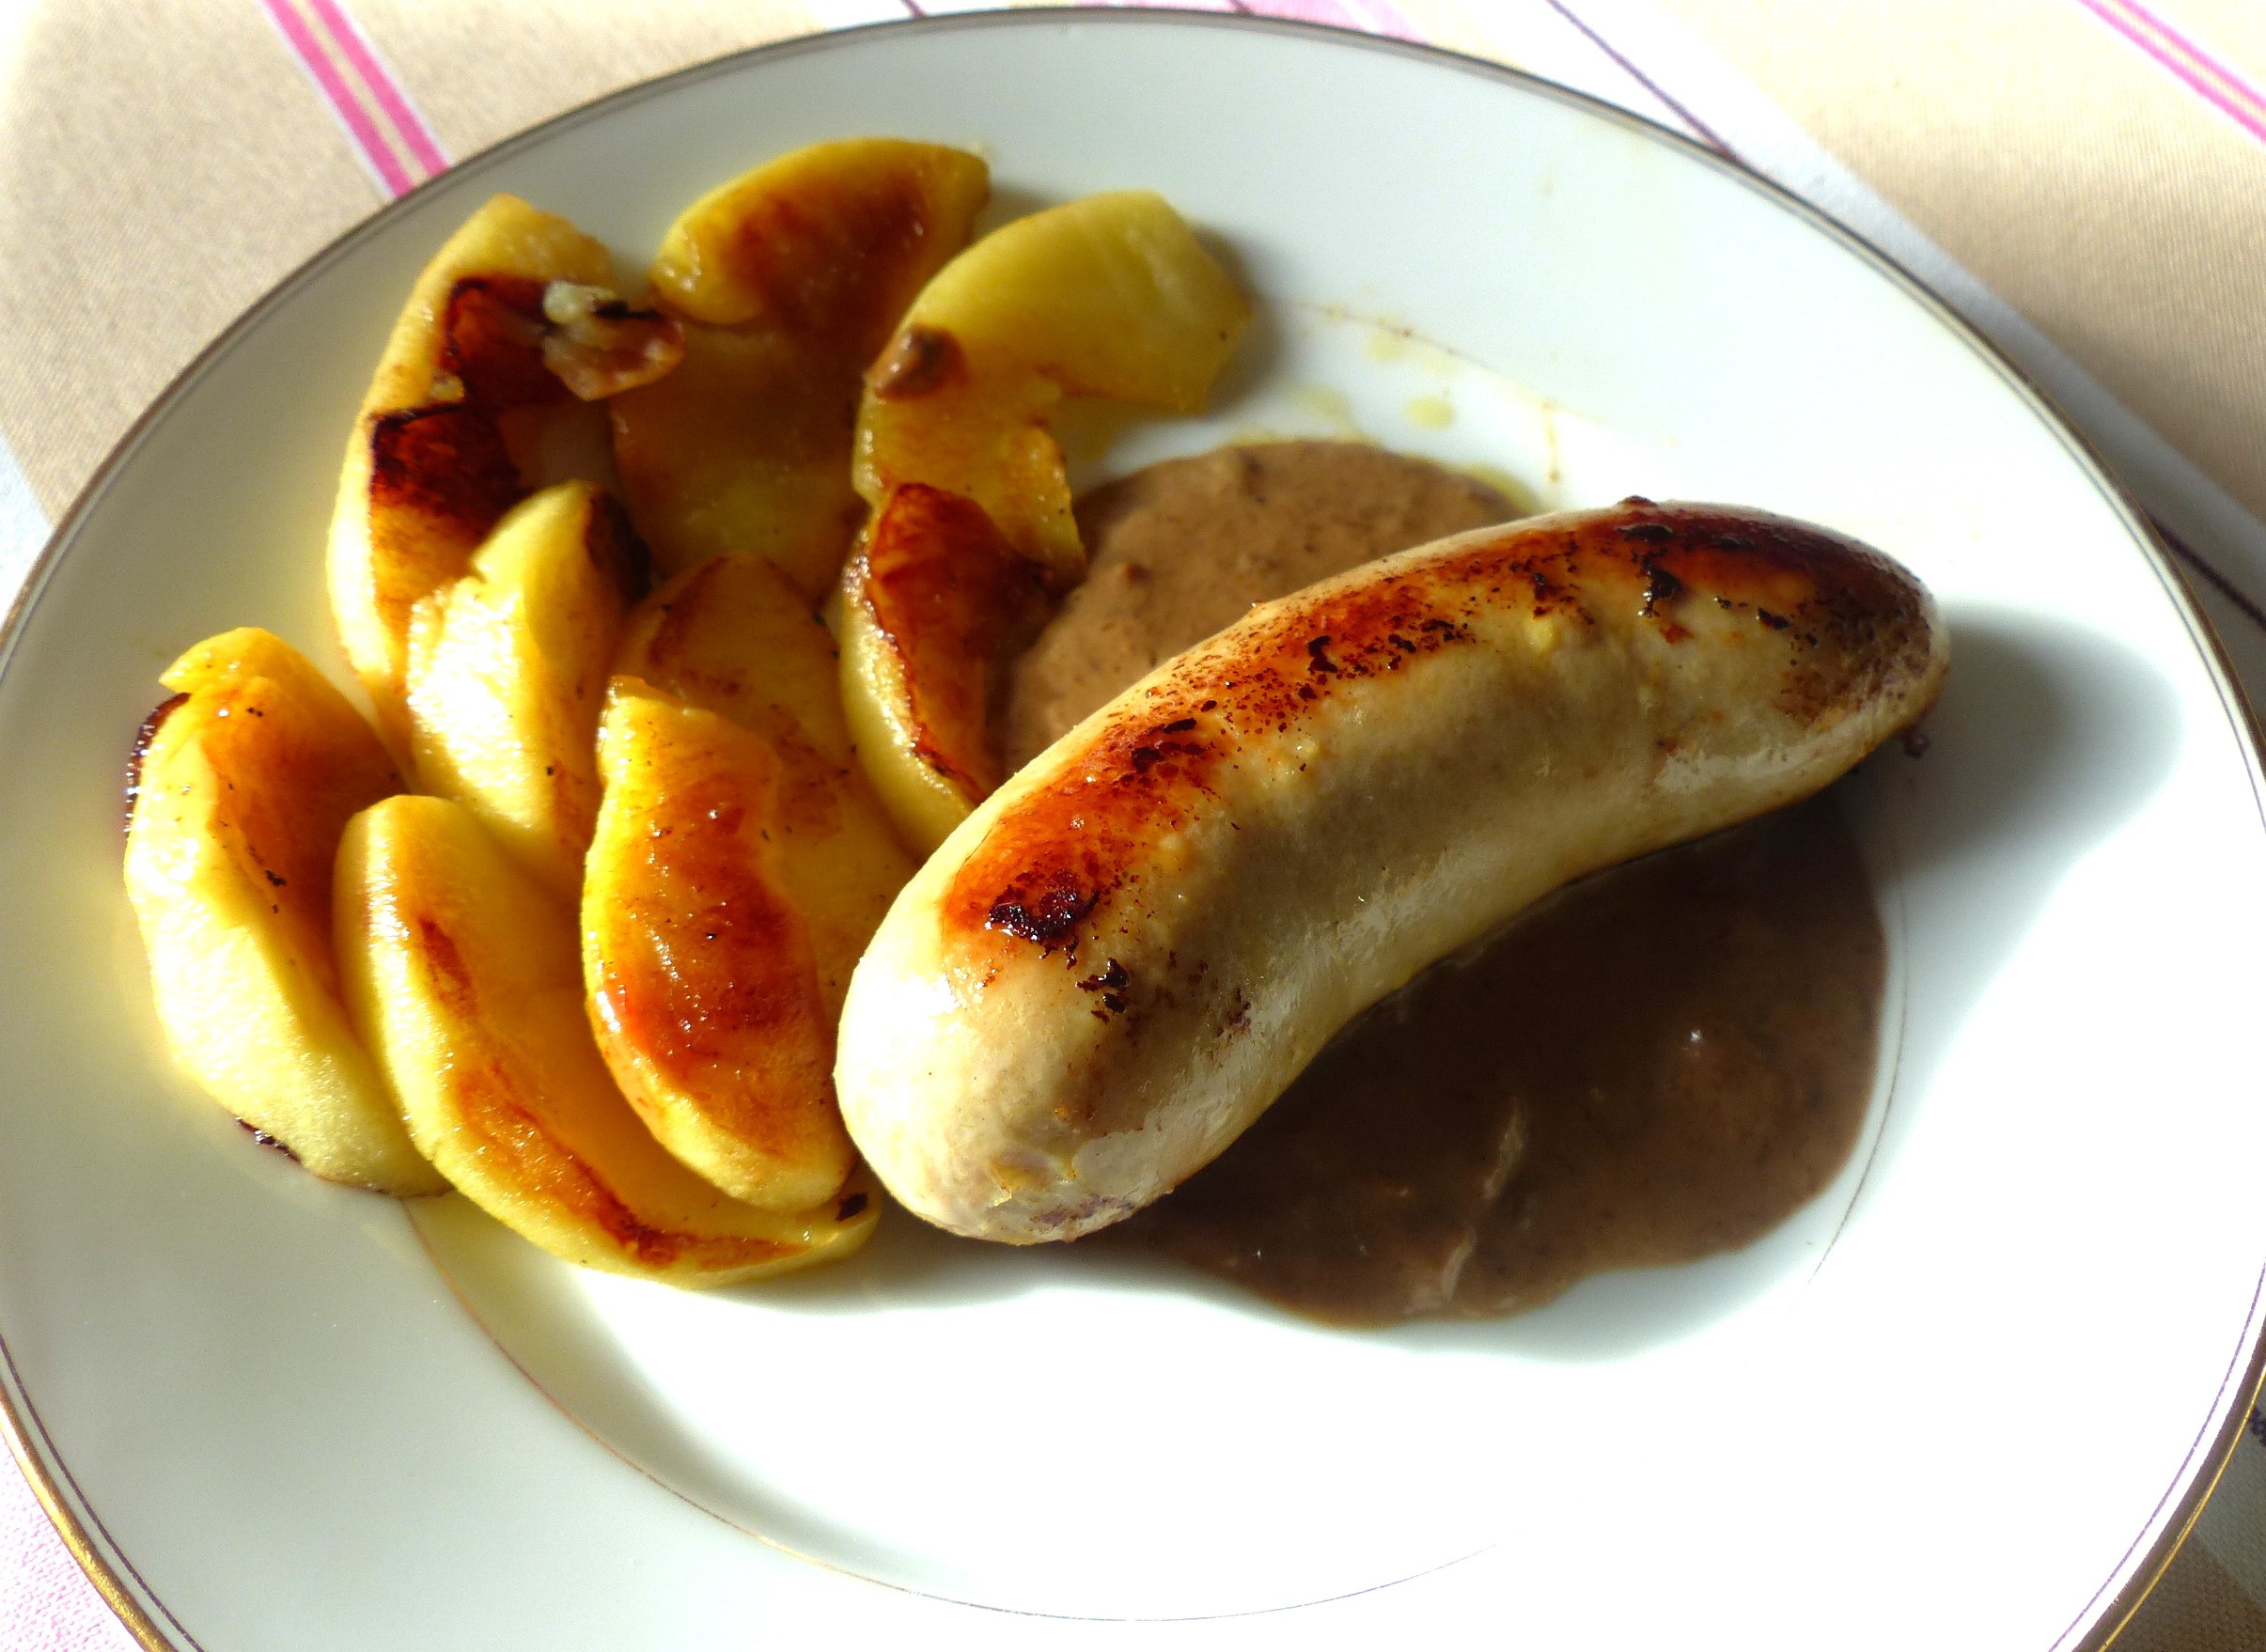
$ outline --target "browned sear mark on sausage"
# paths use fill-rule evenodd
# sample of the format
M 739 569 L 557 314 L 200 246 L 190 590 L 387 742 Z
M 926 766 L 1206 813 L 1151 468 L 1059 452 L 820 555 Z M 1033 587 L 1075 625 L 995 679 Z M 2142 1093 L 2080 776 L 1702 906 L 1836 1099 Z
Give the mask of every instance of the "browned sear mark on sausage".
M 1047 876 L 1021 878 L 1003 890 L 985 914 L 985 927 L 1003 930 L 1040 945 L 1042 951 L 1052 951 L 1067 940 L 1099 897 L 1100 890 L 1083 889 L 1057 871 Z
M 1747 513 L 1633 502 L 1544 533 L 1514 526 L 1446 557 L 1318 596 L 1289 599 L 1280 610 L 1245 622 L 1232 663 L 1198 653 L 1147 692 L 1136 715 L 1121 713 L 1087 742 L 1083 756 L 1020 798 L 962 864 L 944 894 L 941 915 L 947 927 L 987 928 L 1075 956 L 1080 932 L 1105 900 L 1139 901 L 1134 870 L 1160 834 L 1187 828 L 1201 811 L 1212 771 L 1241 739 L 1289 728 L 1362 680 L 1448 648 L 1475 645 L 1477 616 L 1545 590 L 1576 619 L 1628 604 L 1662 607 L 1687 590 L 1786 617 L 1798 653 L 1780 679 L 1779 709 L 1805 725 L 1832 717 L 1926 667 L 1929 645 L 1922 594 L 1885 558 L 1821 530 Z M 1170 750 L 1159 731 L 1201 712 L 1219 717 L 1218 738 L 1179 736 Z M 1681 643 L 1693 633 L 1662 616 L 1662 640 Z
M 1672 601 L 1684 592 L 1684 584 L 1677 576 L 1656 560 L 1649 559 L 1644 566 L 1646 580 L 1641 613 L 1647 617 L 1659 617 L 1661 604 Z
M 1102 971 L 1077 983 L 1080 990 L 1100 994 L 1102 1006 L 1093 1012 L 1098 1019 L 1108 1020 L 1111 1014 L 1123 1014 L 1130 1005 L 1123 990 L 1130 985 L 1130 974 L 1118 959 L 1111 957 Z

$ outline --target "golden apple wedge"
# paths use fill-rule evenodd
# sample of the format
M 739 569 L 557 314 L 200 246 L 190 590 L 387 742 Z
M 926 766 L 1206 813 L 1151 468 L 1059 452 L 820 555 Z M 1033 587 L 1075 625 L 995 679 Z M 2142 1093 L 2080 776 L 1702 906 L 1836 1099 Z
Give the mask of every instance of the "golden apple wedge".
M 617 466 L 635 521 L 664 570 L 674 573 L 722 551 L 755 551 L 770 558 L 814 601 L 831 587 L 865 510 L 850 482 L 849 462 L 862 375 L 916 293 L 967 241 L 989 195 L 988 168 L 977 157 L 942 146 L 888 139 L 854 139 L 811 145 L 759 166 L 695 201 L 669 229 L 651 271 L 657 302 L 683 319 L 683 362 L 666 378 L 613 402 Z
M 387 343 L 350 439 L 330 533 L 328 572 L 334 617 L 350 662 L 372 698 L 381 734 L 399 757 L 410 750 L 403 697 L 410 615 L 419 600 L 465 572 L 471 554 L 509 508 L 536 486 L 571 475 L 593 475 L 605 461 L 605 413 L 570 395 L 562 374 L 587 393 L 611 389 L 664 372 L 674 360 L 674 322 L 611 304 L 611 262 L 604 247 L 566 222 L 507 195 L 491 199 L 450 238 L 421 273 Z
M 914 869 L 858 762 L 842 706 L 836 644 L 808 604 L 772 564 L 749 553 L 713 557 L 655 592 L 630 616 L 615 670 L 731 722 L 763 739 L 779 766 L 770 847 L 772 873 L 808 929 L 829 1043 L 852 971 L 889 905 Z
M 468 809 L 444 799 L 397 796 L 353 818 L 340 846 L 336 892 L 339 962 L 351 1014 L 397 1095 L 413 1137 L 445 1177 L 481 1208 L 551 1254 L 584 1266 L 683 1286 L 713 1286 L 778 1273 L 851 1255 L 868 1236 L 878 1209 L 867 1185 L 856 1178 L 802 1213 L 757 1209 L 713 1188 L 664 1151 L 613 1083 L 587 1021 L 574 917 L 502 850 Z
M 1044 566 L 1057 584 L 1074 583 L 1085 568 L 1062 455 L 1045 422 L 1064 397 L 1104 397 L 1181 413 L 1198 411 L 1248 319 L 1248 303 L 1169 204 L 1152 192 L 1129 191 L 1087 196 L 1016 220 L 982 239 L 944 268 L 920 294 L 867 374 L 856 436 L 855 480 L 859 494 L 877 511 L 895 489 L 917 481 L 979 503 L 1012 548 Z
M 575 900 L 601 797 L 594 747 L 605 687 L 623 621 L 645 584 L 645 555 L 618 504 L 588 482 L 563 482 L 515 507 L 474 556 L 465 576 L 429 595 L 412 611 L 406 675 L 406 700 L 418 789 L 461 802 L 561 901 Z
M 658 297 L 680 316 L 715 325 L 759 323 L 784 330 L 838 335 L 871 356 L 932 273 L 958 251 L 989 196 L 989 167 L 975 154 L 945 146 L 893 138 L 857 138 L 815 143 L 775 158 L 709 192 L 682 212 L 666 232 L 650 272 Z
M 836 1105 L 831 1074 L 839 1002 L 822 991 L 809 927 L 779 881 L 776 847 L 786 838 L 779 760 L 762 737 L 630 678 L 617 678 L 609 694 L 599 751 L 606 787 L 582 900 L 583 966 L 599 1048 L 621 1090 L 663 1146 L 713 1185 L 754 1206 L 787 1210 L 808 1208 L 838 1189 L 856 1160 Z
M 379 1073 L 348 1021 L 332 952 L 332 860 L 346 821 L 398 787 L 390 762 L 369 725 L 324 677 L 278 637 L 250 627 L 218 635 L 187 651 L 162 678 L 175 694 L 144 724 L 133 764 L 125 862 L 126 885 L 147 946 L 158 1015 L 177 1060 L 225 1109 L 287 1147 L 317 1176 L 404 1195 L 440 1191 L 442 1179 L 413 1145 Z
M 893 492 L 869 526 L 846 573 L 841 618 L 841 698 L 863 766 L 904 842 L 925 857 L 1005 778 L 992 711 L 1008 662 L 1030 639 L 1047 611 L 1047 592 L 1039 568 L 1009 548 L 979 505 L 941 490 L 913 483 Z

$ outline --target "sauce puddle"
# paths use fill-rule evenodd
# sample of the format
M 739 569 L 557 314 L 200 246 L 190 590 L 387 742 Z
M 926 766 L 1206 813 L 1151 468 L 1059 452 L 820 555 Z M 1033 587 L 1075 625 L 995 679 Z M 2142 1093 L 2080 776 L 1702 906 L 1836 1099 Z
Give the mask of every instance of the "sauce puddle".
M 1436 966 L 1345 1029 L 1251 1130 L 1168 1198 L 1085 1242 L 1158 1252 L 1325 1322 L 1375 1326 L 1420 1317 L 1496 1317 L 1539 1306 L 1600 1270 L 1688 1261 L 1752 1241 L 1826 1188 L 1854 1148 L 1872 1090 L 1885 967 L 1884 935 L 1856 843 L 1829 795 L 1589 879 L 1548 899 L 1465 954 Z
M 1164 661 L 1236 621 L 1255 603 L 1286 595 L 1378 557 L 1510 518 L 1510 504 L 1491 487 L 1426 461 L 1359 444 L 1298 441 L 1227 448 L 1156 464 L 1088 492 L 1076 505 L 1080 533 L 1091 554 L 1087 573 L 1032 647 L 1010 668 L 998 730 L 1010 772 Z

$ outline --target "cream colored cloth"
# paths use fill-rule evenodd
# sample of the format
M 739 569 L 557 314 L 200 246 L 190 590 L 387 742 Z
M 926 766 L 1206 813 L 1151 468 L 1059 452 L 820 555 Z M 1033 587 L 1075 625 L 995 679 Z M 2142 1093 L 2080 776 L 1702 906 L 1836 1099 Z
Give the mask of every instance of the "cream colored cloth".
M 1852 222 L 1934 283 L 2046 384 L 2183 544 L 2207 605 L 2266 705 L 2266 631 L 2253 624 L 2266 582 L 2266 9 L 2250 0 L 1210 0 L 1211 9 L 1260 10 L 1430 40 L 1565 80 L 1717 145 Z M 132 420 L 216 332 L 290 269 L 405 186 L 533 122 L 638 79 L 786 35 L 933 10 L 889 0 L 22 0 L 0 8 L 0 604 L 43 535 Z M 2118 1644 L 2149 1652 L 2222 1652 L 2266 1644 L 2266 1449 L 2247 1438 L 2197 1529 Z M 132 1644 L 73 1568 L 16 1477 L 0 1470 L 0 1646 L 66 1652 Z

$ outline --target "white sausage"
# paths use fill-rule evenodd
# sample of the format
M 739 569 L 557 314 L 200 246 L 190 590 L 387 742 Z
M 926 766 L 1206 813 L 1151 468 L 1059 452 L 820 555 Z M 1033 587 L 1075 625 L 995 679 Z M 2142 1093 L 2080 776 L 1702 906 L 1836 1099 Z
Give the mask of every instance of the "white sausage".
M 1796 801 L 1827 784 L 1929 709 L 1947 668 L 1946 644 L 1925 588 L 1890 559 L 1830 532 L 1756 511 L 1633 501 L 1480 531 L 1402 553 L 1268 605 L 1155 671 L 1043 753 L 962 822 L 899 896 L 852 977 L 840 1031 L 836 1082 L 851 1134 L 891 1192 L 918 1216 L 962 1234 L 1014 1242 L 1077 1237 L 1164 1195 L 1245 1130 L 1350 1018 L 1566 881 Z

